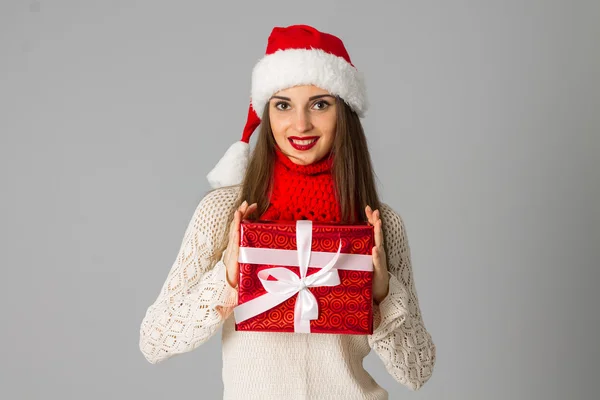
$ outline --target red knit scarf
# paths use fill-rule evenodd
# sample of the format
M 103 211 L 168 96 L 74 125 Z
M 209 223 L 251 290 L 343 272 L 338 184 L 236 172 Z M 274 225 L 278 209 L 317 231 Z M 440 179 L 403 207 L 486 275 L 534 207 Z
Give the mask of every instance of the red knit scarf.
M 340 222 L 341 216 L 339 203 L 336 199 L 335 187 L 331 170 L 333 158 L 328 155 L 322 159 L 310 165 L 298 165 L 294 163 L 276 146 L 276 155 L 272 191 L 270 199 L 270 204 L 267 210 L 259 219 L 266 220 L 284 220 L 293 221 L 306 219 L 318 222 Z

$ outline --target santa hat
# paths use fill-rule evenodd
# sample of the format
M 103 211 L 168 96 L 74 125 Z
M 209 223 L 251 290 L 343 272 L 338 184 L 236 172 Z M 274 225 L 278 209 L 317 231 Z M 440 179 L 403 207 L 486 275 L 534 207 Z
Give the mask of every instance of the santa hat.
M 260 123 L 263 112 L 271 96 L 280 90 L 299 85 L 314 85 L 342 98 L 359 117 L 363 117 L 368 107 L 365 84 L 361 73 L 354 67 L 342 41 L 336 36 L 322 32 L 308 25 L 294 25 L 286 27 L 274 27 L 269 37 L 265 56 L 254 66 L 252 74 L 251 97 L 247 120 L 241 140 L 233 144 L 207 176 L 210 185 L 214 188 L 238 184 L 243 181 L 249 157 L 249 141 L 252 134 Z

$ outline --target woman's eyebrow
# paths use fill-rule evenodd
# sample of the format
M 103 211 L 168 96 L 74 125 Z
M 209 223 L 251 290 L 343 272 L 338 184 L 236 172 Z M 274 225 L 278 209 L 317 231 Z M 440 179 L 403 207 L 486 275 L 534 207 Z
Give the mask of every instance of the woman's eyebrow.
M 309 99 L 309 101 L 319 98 L 326 97 L 334 97 L 333 95 L 329 94 L 323 94 L 319 95 L 311 96 Z M 288 97 L 274 95 L 274 96 L 271 97 L 271 99 L 276 99 L 274 98 L 290 101 L 292 100 Z

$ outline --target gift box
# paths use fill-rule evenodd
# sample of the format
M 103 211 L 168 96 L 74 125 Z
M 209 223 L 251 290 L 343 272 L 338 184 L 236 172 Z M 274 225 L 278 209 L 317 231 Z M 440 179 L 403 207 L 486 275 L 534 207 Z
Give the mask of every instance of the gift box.
M 374 231 L 372 226 L 367 224 L 358 225 L 315 223 L 309 220 L 293 221 L 244 221 L 240 225 L 240 231 L 238 304 L 234 309 L 235 331 L 258 331 L 345 334 L 373 334 L 373 322 L 372 280 L 373 276 L 372 249 L 374 245 Z

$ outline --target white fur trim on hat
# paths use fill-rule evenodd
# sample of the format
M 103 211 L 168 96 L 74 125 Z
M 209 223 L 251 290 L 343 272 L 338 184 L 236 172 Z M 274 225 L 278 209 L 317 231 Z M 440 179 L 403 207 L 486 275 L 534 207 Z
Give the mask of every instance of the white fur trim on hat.
M 319 49 L 287 49 L 277 51 L 262 58 L 255 66 L 252 73 L 252 84 L 251 95 L 252 105 L 258 116 L 262 117 L 265 106 L 272 95 L 280 90 L 295 86 L 312 84 L 342 98 L 359 116 L 363 117 L 368 107 L 365 82 L 362 73 L 341 57 L 331 54 Z
M 221 187 L 235 185 L 242 183 L 247 166 L 249 157 L 249 144 L 242 141 L 238 141 L 230 146 L 226 152 L 213 169 L 208 173 L 207 178 L 211 186 L 216 189 Z

